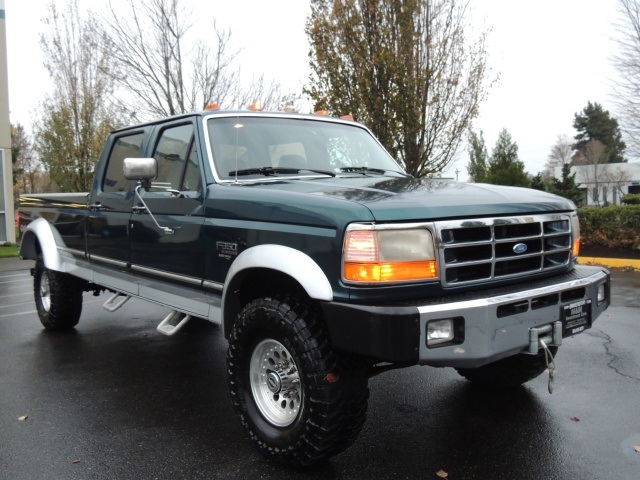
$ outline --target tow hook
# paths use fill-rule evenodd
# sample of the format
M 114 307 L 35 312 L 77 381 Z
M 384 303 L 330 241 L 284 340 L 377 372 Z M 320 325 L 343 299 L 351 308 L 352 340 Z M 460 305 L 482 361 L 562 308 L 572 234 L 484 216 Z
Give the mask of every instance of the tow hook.
M 547 345 L 560 346 L 562 343 L 562 337 L 563 329 L 562 322 L 558 321 L 551 324 L 538 327 L 533 327 L 529 329 L 529 348 L 527 353 L 535 355 L 539 353 L 540 348 L 542 348 L 549 376 L 548 385 L 548 391 L 552 395 L 554 387 L 554 374 L 555 366 L 553 354 L 549 349 Z
M 555 366 L 554 359 L 553 355 L 546 345 L 543 340 L 540 340 L 540 344 L 544 350 L 545 364 L 546 362 L 547 370 L 549 375 L 548 384 L 548 390 L 551 395 L 553 393 L 554 385 L 554 374 Z

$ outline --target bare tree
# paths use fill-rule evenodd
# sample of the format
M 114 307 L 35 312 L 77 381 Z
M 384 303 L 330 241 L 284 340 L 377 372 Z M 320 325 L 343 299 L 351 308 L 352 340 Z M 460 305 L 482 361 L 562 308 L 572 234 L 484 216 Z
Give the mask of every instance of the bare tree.
M 579 182 L 586 186 L 595 204 L 600 204 L 600 188 L 606 181 L 604 176 L 608 162 L 608 158 L 605 145 L 601 142 L 597 140 L 590 140 L 585 147 L 576 153 L 573 158 L 573 165 L 580 166 L 578 176 Z
M 547 180 L 555 177 L 555 171 L 556 167 L 561 167 L 572 162 L 573 145 L 572 140 L 566 135 L 558 135 L 555 144 L 553 145 L 549 154 L 542 173 L 543 177 Z
M 215 103 L 229 107 L 237 107 L 258 101 L 268 107 L 281 102 L 280 86 L 276 82 L 267 83 L 263 77 L 253 78 L 246 85 L 242 80 L 239 70 L 233 67 L 238 52 L 231 48 L 231 32 L 227 29 L 219 29 L 213 20 L 207 40 L 200 38 L 190 41 L 192 27 L 190 14 L 180 6 L 179 0 L 148 0 L 144 2 L 126 0 L 127 8 L 115 8 L 110 1 L 105 27 L 111 42 L 112 61 L 120 67 L 114 78 L 131 99 L 134 106 L 134 115 L 142 119 L 174 115 L 202 109 L 208 104 Z
M 629 173 L 618 164 L 606 164 L 602 173 L 603 182 L 607 184 L 612 193 L 614 203 L 617 203 L 617 200 L 627 193 L 623 189 L 623 187 L 629 185 L 631 178 Z
M 618 45 L 618 53 L 612 58 L 619 73 L 619 80 L 615 87 L 618 109 L 623 131 L 626 135 L 629 150 L 637 156 L 640 155 L 640 3 L 636 0 L 618 0 L 621 19 L 618 23 L 616 41 Z
M 113 84 L 109 73 L 113 64 L 105 48 L 105 37 L 95 34 L 96 19 L 89 13 L 81 15 L 77 0 L 70 0 L 60 12 L 54 3 L 49 5 L 49 15 L 45 22 L 48 28 L 41 36 L 40 43 L 46 60 L 45 65 L 53 81 L 55 88 L 54 94 L 43 102 L 42 110 L 34 127 L 34 147 L 52 181 L 63 191 L 82 191 L 90 188 L 95 164 L 99 157 L 104 140 L 110 130 L 119 125 L 119 117 L 112 105 Z
M 338 0 L 330 1 L 312 0 L 306 30 L 311 44 L 310 63 L 313 73 L 310 84 L 306 89 L 318 109 L 326 109 L 336 114 L 352 114 L 358 120 L 368 125 L 389 151 L 403 163 L 409 173 L 419 176 L 442 172 L 452 161 L 471 121 L 478 113 L 479 104 L 485 99 L 489 85 L 485 33 L 470 41 L 467 35 L 467 0 Z
M 31 140 L 22 125 L 18 123 L 15 125 L 11 124 L 11 147 L 13 166 L 14 194 L 14 201 L 17 205 L 18 196 L 22 193 L 36 193 L 36 178 L 40 165 L 35 154 Z

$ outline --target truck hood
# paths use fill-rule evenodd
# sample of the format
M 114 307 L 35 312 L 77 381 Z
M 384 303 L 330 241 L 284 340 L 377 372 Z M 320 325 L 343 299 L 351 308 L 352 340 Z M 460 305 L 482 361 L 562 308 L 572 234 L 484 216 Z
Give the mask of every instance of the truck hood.
M 483 184 L 461 183 L 438 179 L 426 179 L 359 176 L 360 177 L 337 177 L 329 179 L 295 180 L 272 183 L 269 187 L 344 200 L 360 204 L 370 210 L 375 220 L 381 222 L 395 221 L 448 219 L 487 216 L 499 216 L 558 211 L 570 211 L 575 209 L 575 205 L 570 201 L 562 197 L 531 189 Z

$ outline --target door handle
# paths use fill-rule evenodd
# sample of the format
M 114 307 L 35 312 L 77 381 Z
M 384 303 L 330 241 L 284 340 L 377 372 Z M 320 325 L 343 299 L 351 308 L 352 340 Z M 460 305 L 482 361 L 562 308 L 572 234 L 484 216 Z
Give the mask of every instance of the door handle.
M 96 211 L 97 211 L 103 208 L 103 206 L 99 203 L 89 204 L 89 209 Z
M 136 213 L 142 213 L 146 211 L 148 209 L 144 206 L 133 206 L 132 209 L 133 212 Z

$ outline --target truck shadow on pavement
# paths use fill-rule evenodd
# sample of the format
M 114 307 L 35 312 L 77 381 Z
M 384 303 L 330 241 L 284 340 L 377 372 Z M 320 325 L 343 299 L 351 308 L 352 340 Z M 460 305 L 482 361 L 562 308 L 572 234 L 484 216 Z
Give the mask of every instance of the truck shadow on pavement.
M 43 379 L 31 385 L 35 399 L 46 399 L 46 404 L 31 406 L 67 440 L 47 446 L 61 456 L 72 449 L 97 477 L 143 478 L 161 469 L 163 478 L 216 478 L 279 478 L 292 472 L 260 457 L 246 438 L 231 408 L 226 377 L 226 341 L 218 327 L 196 319 L 171 339 L 155 332 L 155 318 L 142 316 L 111 321 L 84 318 L 74 332 L 40 332 L 24 344 L 33 355 L 26 366 L 26 377 Z M 451 370 L 416 367 L 383 374 L 369 382 L 372 391 L 368 419 L 357 442 L 347 451 L 333 459 L 295 472 L 296 478 L 425 478 L 438 471 L 474 472 L 478 465 L 490 463 L 493 478 L 502 478 L 494 472 L 517 474 L 514 465 L 531 472 L 539 475 L 554 471 L 554 437 L 545 408 L 527 386 L 507 393 L 477 390 Z

